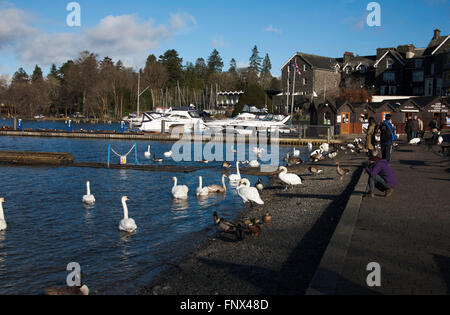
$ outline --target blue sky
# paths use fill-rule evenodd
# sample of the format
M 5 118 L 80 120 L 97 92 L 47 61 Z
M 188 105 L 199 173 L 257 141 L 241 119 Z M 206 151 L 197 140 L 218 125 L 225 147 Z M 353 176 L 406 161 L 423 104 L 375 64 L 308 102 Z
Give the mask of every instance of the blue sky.
M 223 58 L 226 70 L 232 57 L 242 65 L 247 64 L 254 44 L 258 46 L 261 55 L 270 54 L 274 75 L 280 75 L 280 66 L 297 51 L 333 57 L 342 56 L 345 51 L 351 51 L 358 55 L 375 54 L 376 47 L 392 47 L 402 44 L 412 43 L 419 47 L 427 46 L 435 28 L 440 28 L 445 36 L 450 33 L 450 0 L 401 0 L 377 1 L 381 6 L 381 27 L 370 27 L 365 23 L 368 12 L 366 8 L 369 1 L 364 0 L 308 1 L 267 1 L 245 0 L 238 1 L 196 0 L 147 1 L 135 0 L 120 1 L 104 0 L 77 0 L 81 7 L 82 26 L 73 28 L 66 26 L 66 6 L 70 1 L 63 0 L 19 1 L 10 0 L 6 2 L 0 0 L 0 73 L 13 74 L 20 65 L 30 72 L 36 63 L 46 70 L 52 61 L 58 65 L 67 58 L 74 58 L 80 50 L 88 49 L 99 53 L 101 58 L 106 54 L 116 60 L 120 57 L 128 65 L 136 68 L 143 65 L 146 56 L 152 53 L 158 56 L 168 49 L 176 49 L 185 62 L 194 62 L 199 57 L 207 58 L 213 48 L 217 48 Z

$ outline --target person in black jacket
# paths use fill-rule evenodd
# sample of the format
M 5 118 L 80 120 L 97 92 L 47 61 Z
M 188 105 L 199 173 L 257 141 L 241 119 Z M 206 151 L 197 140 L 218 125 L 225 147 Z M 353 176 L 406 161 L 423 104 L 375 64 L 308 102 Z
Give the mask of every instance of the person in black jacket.
M 412 139 L 412 119 L 409 118 L 406 124 L 405 130 L 407 134 L 407 142 L 409 143 Z
M 387 114 L 389 115 L 386 115 L 386 121 L 381 124 L 380 129 L 381 134 L 380 137 L 381 139 L 380 144 L 382 152 L 382 159 L 386 160 L 386 161 L 390 162 L 393 145 L 394 140 L 396 139 L 395 128 L 392 124 L 391 119 L 391 115 Z

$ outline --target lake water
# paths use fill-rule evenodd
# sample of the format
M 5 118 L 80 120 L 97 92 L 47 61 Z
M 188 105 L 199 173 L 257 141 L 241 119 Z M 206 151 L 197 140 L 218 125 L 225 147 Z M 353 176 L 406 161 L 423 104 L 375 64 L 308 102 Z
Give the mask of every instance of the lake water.
M 151 172 L 61 167 L 0 167 L 0 196 L 5 198 L 4 208 L 8 229 L 0 234 L 0 294 L 40 294 L 48 286 L 63 286 L 68 273 L 65 267 L 71 262 L 78 262 L 81 266 L 84 281 L 94 294 L 133 294 L 170 262 L 182 257 L 215 232 L 212 217 L 214 211 L 218 211 L 220 215 L 231 219 L 244 207 L 234 188 L 227 183 L 228 191 L 225 197 L 218 195 L 200 201 L 196 198 L 195 191 L 198 185 L 198 176 L 203 176 L 204 185 L 219 184 L 221 180 L 221 161 L 203 165 L 196 162 L 183 162 L 179 163 L 166 159 L 165 165 L 203 166 L 202 170 L 189 174 L 181 173 Z M 109 143 L 118 153 L 126 153 L 134 143 L 130 141 L 90 140 L 76 139 L 0 137 L 0 150 L 15 150 L 53 152 L 67 152 L 73 154 L 77 162 L 93 161 L 105 162 Z M 135 219 L 138 229 L 136 235 L 124 235 L 119 232 L 118 225 L 123 216 L 121 196 L 128 196 L 131 200 L 128 204 L 131 218 Z M 139 163 L 153 164 L 143 156 L 148 144 L 152 146 L 150 150 L 160 156 L 171 149 L 173 144 L 156 142 L 137 142 Z M 172 176 L 178 176 L 179 184 L 188 185 L 190 190 L 188 202 L 173 201 L 171 194 Z M 91 189 L 96 199 L 96 205 L 90 209 L 85 208 L 80 199 L 86 192 L 86 180 L 91 180 Z M 287 152 L 288 148 L 281 148 L 280 157 Z M 254 185 L 257 178 L 246 175 Z

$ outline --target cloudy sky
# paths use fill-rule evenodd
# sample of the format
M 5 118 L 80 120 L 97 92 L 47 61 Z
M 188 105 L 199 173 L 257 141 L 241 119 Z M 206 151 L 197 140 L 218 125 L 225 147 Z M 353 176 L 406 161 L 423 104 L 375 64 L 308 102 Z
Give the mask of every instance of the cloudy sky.
M 240 66 L 247 66 L 252 47 L 257 44 L 262 56 L 269 52 L 272 62 L 274 75 L 279 75 L 281 65 L 297 51 L 337 57 L 349 50 L 359 55 L 374 54 L 377 47 L 392 47 L 401 44 L 413 43 L 419 48 L 427 45 L 435 28 L 440 28 L 445 35 L 450 34 L 450 0 L 392 0 L 378 1 L 381 6 L 381 27 L 369 27 L 366 23 L 368 1 L 360 0 L 289 1 L 231 0 L 226 1 L 210 0 L 174 0 L 168 1 L 136 0 L 77 0 L 81 7 L 81 27 L 69 27 L 66 22 L 69 12 L 65 9 L 70 1 L 64 0 L 16 1 L 12 0 L 6 1 L 0 0 L 0 74 L 12 74 L 22 65 L 29 73 L 37 63 L 46 71 L 52 63 L 60 65 L 67 60 L 75 58 L 81 50 L 94 51 L 102 57 L 109 56 L 115 60 L 121 59 L 125 64 L 136 68 L 142 67 L 148 54 L 161 55 L 167 49 L 176 49 L 184 60 L 194 62 L 199 57 L 207 57 L 214 47 L 219 50 L 227 69 L 231 58 L 235 58 Z

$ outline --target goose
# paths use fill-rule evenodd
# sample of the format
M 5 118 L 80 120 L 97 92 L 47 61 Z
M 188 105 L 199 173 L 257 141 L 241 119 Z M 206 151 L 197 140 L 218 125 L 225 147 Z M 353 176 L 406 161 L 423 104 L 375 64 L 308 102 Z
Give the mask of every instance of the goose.
M 88 296 L 89 294 L 89 288 L 85 285 L 78 287 L 77 286 L 73 287 L 52 287 L 44 289 L 45 295 L 52 296 L 59 296 L 57 295 L 66 296 L 70 296 L 81 295 Z
M 222 176 L 222 186 L 218 185 L 212 185 L 207 187 L 209 191 L 209 193 L 226 193 L 227 189 L 225 183 L 225 178 L 227 177 L 224 173 Z
M 163 162 L 163 159 L 161 158 L 157 158 L 155 153 L 153 157 L 153 162 L 157 162 L 158 163 Z
M 237 174 L 233 174 L 228 177 L 230 182 L 236 182 L 240 180 L 241 180 L 241 175 L 239 170 L 239 166 L 240 162 L 238 161 L 236 164 L 236 166 Z
M 314 174 L 314 175 L 323 173 L 323 170 L 320 169 L 315 167 L 310 167 L 309 170 L 310 172 Z
M 3 202 L 4 204 L 5 200 L 4 198 L 0 198 L 0 231 L 3 231 L 7 229 L 7 224 L 5 220 L 3 206 Z
M 422 141 L 421 140 L 420 138 L 414 138 L 416 139 L 413 139 L 408 143 L 412 145 L 418 144 Z
M 286 167 L 281 167 L 278 169 L 282 172 L 279 175 L 279 179 L 286 184 L 287 184 L 286 189 L 287 191 L 288 186 L 292 186 L 290 187 L 293 188 L 293 186 L 300 185 L 302 185 L 302 178 L 297 175 L 288 173 L 288 171 Z
M 260 163 L 256 160 L 253 160 L 249 162 L 249 166 L 252 168 L 256 168 L 260 167 Z
M 313 146 L 311 142 L 307 144 L 308 151 L 311 152 L 313 151 Z
M 220 218 L 217 212 L 214 212 L 213 216 L 215 225 L 217 225 L 217 229 L 223 233 L 227 232 L 231 229 L 236 227 L 235 225 L 229 222 L 225 219 L 224 218 Z
M 296 148 L 294 148 L 293 151 L 293 156 L 295 157 L 299 157 L 301 153 L 300 150 L 296 150 Z
M 257 189 L 253 187 L 252 188 L 249 180 L 244 178 L 240 181 L 239 186 L 237 189 L 238 194 L 244 202 L 245 203 L 250 202 L 253 206 L 253 202 L 260 205 L 264 205 L 264 201 L 261 198 Z
M 137 226 L 134 220 L 130 218 L 129 219 L 128 208 L 126 202 L 131 200 L 127 197 L 126 196 L 122 197 L 122 204 L 124 213 L 124 217 L 121 221 L 119 225 L 119 230 L 124 232 L 131 233 L 135 232 L 137 230 Z
M 232 164 L 226 161 L 222 163 L 222 168 L 227 169 L 231 168 L 232 166 Z
M 188 195 L 189 189 L 187 186 L 179 186 L 177 185 L 178 179 L 175 177 L 173 177 L 174 185 L 172 189 L 172 194 L 175 199 L 188 199 Z
M 87 194 L 83 196 L 82 201 L 83 203 L 87 205 L 91 205 L 95 204 L 96 201 L 94 195 L 91 194 L 90 187 L 90 181 L 88 181 L 86 182 L 87 190 Z
M 349 174 L 351 172 L 347 169 L 344 169 L 340 167 L 340 163 L 338 162 L 336 162 L 337 168 L 337 173 L 341 176 L 340 179 L 342 181 L 345 175 Z
M 206 187 L 201 186 L 203 185 L 202 176 L 199 176 L 199 185 L 196 192 L 197 197 L 206 196 L 209 194 L 209 189 L 210 188 Z
M 172 151 L 169 151 L 164 153 L 164 157 L 168 158 L 172 157 L 173 153 Z
M 148 150 L 144 153 L 145 157 L 145 158 L 150 159 L 151 158 L 150 145 L 148 146 Z
M 262 183 L 262 179 L 260 178 L 259 178 L 257 183 L 255 184 L 255 188 L 259 189 L 257 190 L 261 192 L 264 190 L 264 187 Z

